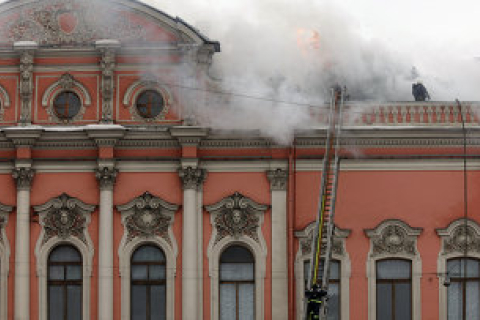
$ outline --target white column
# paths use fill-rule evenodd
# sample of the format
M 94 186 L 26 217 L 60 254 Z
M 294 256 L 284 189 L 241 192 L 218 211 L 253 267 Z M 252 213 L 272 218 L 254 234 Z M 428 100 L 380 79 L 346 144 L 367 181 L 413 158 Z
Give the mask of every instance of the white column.
M 279 169 L 276 170 L 267 172 L 267 176 L 271 183 L 272 227 L 272 318 L 276 320 L 288 320 L 288 268 L 287 245 L 287 171 Z
M 30 189 L 34 174 L 34 171 L 29 167 L 23 167 L 13 169 L 13 177 L 16 181 L 17 187 L 17 212 L 16 231 L 15 254 L 15 277 L 14 300 L 14 320 L 26 320 L 30 319 L 30 240 Z
M 98 320 L 113 320 L 113 189 L 117 173 L 117 169 L 110 167 L 102 167 L 97 170 L 96 175 L 99 182 L 100 190 L 99 223 L 99 239 L 98 262 Z
M 198 292 L 201 282 L 199 278 L 198 231 L 198 224 L 201 220 L 198 215 L 197 202 L 197 190 L 199 186 L 203 181 L 205 177 L 205 170 L 191 167 L 187 167 L 179 170 L 179 175 L 183 183 L 183 219 L 182 264 L 182 320 L 196 320 L 201 319 L 198 296 Z

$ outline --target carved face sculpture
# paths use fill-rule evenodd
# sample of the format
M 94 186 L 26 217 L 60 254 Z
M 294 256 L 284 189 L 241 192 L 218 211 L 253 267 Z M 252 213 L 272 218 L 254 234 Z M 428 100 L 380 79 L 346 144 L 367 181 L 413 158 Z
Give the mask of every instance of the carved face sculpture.
M 242 218 L 242 214 L 240 210 L 233 210 L 232 215 L 233 222 L 236 224 L 239 224 L 240 223 Z
M 143 214 L 142 220 L 145 226 L 150 226 L 153 222 L 154 218 L 150 210 L 146 210 Z
M 61 224 L 66 225 L 69 221 L 69 216 L 67 211 L 65 210 L 61 210 L 60 213 L 60 220 Z

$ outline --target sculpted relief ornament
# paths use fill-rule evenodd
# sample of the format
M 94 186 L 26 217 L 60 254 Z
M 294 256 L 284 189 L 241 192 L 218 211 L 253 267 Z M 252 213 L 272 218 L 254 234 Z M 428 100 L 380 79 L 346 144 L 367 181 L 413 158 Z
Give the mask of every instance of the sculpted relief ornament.
M 437 234 L 442 238 L 442 252 L 444 255 L 453 253 L 462 254 L 470 252 L 480 254 L 480 227 L 475 221 L 468 219 L 463 219 L 463 218 L 453 222 L 445 229 L 437 229 Z
M 231 196 L 226 198 L 215 204 L 205 207 L 207 211 L 212 214 L 212 222 L 215 232 L 215 236 L 214 245 L 225 237 L 230 236 L 237 240 L 241 236 L 246 236 L 258 242 L 260 241 L 259 234 L 259 230 L 261 223 L 262 214 L 270 207 L 266 205 L 259 204 L 237 192 Z
M 8 217 L 9 213 L 13 210 L 13 207 L 5 205 L 1 203 L 0 204 L 0 245 L 1 245 L 5 246 L 6 242 L 5 227 L 8 221 Z
M 383 255 L 398 255 L 415 256 L 417 252 L 416 245 L 417 237 L 421 234 L 422 230 L 421 228 L 412 228 L 405 223 L 399 220 L 387 220 L 379 225 L 376 229 L 366 230 L 366 235 L 370 238 L 372 243 L 370 257 L 375 257 Z
M 127 244 L 135 238 L 141 238 L 148 239 L 156 236 L 162 238 L 172 247 L 172 237 L 170 228 L 173 222 L 174 214 L 179 208 L 179 206 L 165 201 L 159 198 L 154 196 L 148 192 L 145 193 L 126 204 L 117 206 L 122 215 L 122 222 L 126 230 L 126 237 L 124 240 L 124 245 Z
M 90 216 L 96 207 L 85 203 L 64 193 L 56 198 L 52 199 L 43 205 L 35 206 L 34 207 L 35 212 L 40 216 L 40 224 L 43 228 L 42 233 L 42 239 L 41 246 L 53 237 L 57 237 L 60 239 L 66 239 L 72 237 L 77 238 L 88 246 L 87 239 L 87 226 L 90 221 Z
M 295 235 L 299 240 L 299 254 L 302 256 L 307 256 L 311 254 L 312 244 L 316 223 L 312 221 L 304 230 L 296 232 Z M 346 238 L 350 235 L 350 230 L 342 229 L 335 226 L 334 231 L 334 238 L 332 247 L 332 251 L 333 255 L 339 256 L 343 256 L 346 252 L 344 243 Z M 321 252 L 325 252 L 326 248 L 326 242 L 322 240 Z

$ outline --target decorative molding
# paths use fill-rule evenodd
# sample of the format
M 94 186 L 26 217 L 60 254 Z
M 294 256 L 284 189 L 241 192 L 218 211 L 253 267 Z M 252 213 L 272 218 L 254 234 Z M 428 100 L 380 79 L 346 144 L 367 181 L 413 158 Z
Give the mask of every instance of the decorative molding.
M 74 76 L 69 73 L 64 73 L 59 80 L 54 83 L 47 88 L 42 97 L 42 107 L 47 108 L 47 112 L 49 116 L 49 120 L 58 123 L 68 123 L 83 119 L 83 117 L 86 111 L 86 106 L 90 106 L 92 104 L 92 100 L 90 95 L 86 87 L 80 82 L 74 78 Z M 77 94 L 80 99 L 81 103 L 80 110 L 75 116 L 70 119 L 66 119 L 60 118 L 56 115 L 54 108 L 54 102 L 57 96 L 65 91 L 71 91 Z
M 195 168 L 188 166 L 190 167 L 181 168 L 178 170 L 179 176 L 182 181 L 183 187 L 185 189 L 197 189 L 202 185 L 205 180 L 207 176 L 207 171 L 204 169 Z
M 448 288 L 444 285 L 445 279 L 448 274 L 447 266 L 448 260 L 458 258 L 467 258 L 480 259 L 479 240 L 480 242 L 480 225 L 475 220 L 471 219 L 460 218 L 452 222 L 445 229 L 436 229 L 437 234 L 441 240 L 441 249 L 438 255 L 437 264 L 438 287 L 439 291 L 439 320 L 448 320 L 448 312 L 447 308 L 448 304 Z
M 236 192 L 231 196 L 223 199 L 216 204 L 205 206 L 206 210 L 212 215 L 212 223 L 214 230 L 213 245 L 214 245 L 226 237 L 232 237 L 233 239 L 237 239 L 243 236 L 249 237 L 256 242 L 260 242 L 260 227 L 262 220 L 261 218 L 265 212 L 270 206 L 259 204 L 237 192 Z
M 0 121 L 3 121 L 4 119 L 4 115 L 5 109 L 10 107 L 11 104 L 9 95 L 7 91 L 4 87 L 0 85 L 0 104 L 1 102 L 0 109 Z
M 441 237 L 442 243 L 442 255 L 459 254 L 459 255 L 473 253 L 480 254 L 480 226 L 474 220 L 461 218 L 453 222 L 445 229 L 437 229 L 436 232 Z
M 154 76 L 149 74 L 147 74 L 141 79 L 135 82 L 127 88 L 123 100 L 124 107 L 128 107 L 133 119 L 138 121 L 145 122 L 151 122 L 163 120 L 173 104 L 173 97 L 168 87 L 160 83 L 162 82 Z M 161 95 L 164 101 L 164 105 L 162 110 L 156 117 L 152 118 L 145 118 L 141 116 L 138 112 L 136 105 L 137 100 L 139 95 L 143 92 L 148 90 L 152 90 L 155 91 Z
M 382 223 L 375 229 L 365 231 L 366 235 L 371 239 L 372 246 L 370 256 L 372 257 L 376 257 L 384 255 L 393 256 L 399 254 L 401 254 L 414 257 L 417 253 L 416 244 L 416 239 L 421 233 L 423 229 L 419 228 L 412 228 L 405 223 L 399 220 L 387 220 Z
M 30 190 L 33 180 L 35 172 L 36 171 L 31 168 L 25 167 L 20 167 L 18 168 L 14 168 L 12 172 L 12 176 L 15 181 L 17 186 L 17 190 Z
M 86 320 L 90 319 L 90 301 L 91 279 L 93 267 L 93 262 L 94 248 L 93 243 L 88 232 L 88 226 L 91 220 L 91 214 L 94 210 L 96 206 L 87 204 L 79 200 L 71 197 L 64 193 L 58 197 L 50 200 L 45 204 L 34 207 L 35 212 L 39 215 L 42 228 L 41 232 L 36 244 L 35 250 L 39 288 L 39 320 L 47 320 L 48 309 L 47 300 L 47 284 L 48 258 L 52 250 L 59 245 L 66 244 L 72 245 L 78 249 L 82 255 L 83 268 L 82 295 L 83 310 L 82 315 L 82 320 Z
M 156 236 L 164 239 L 171 247 L 173 236 L 170 232 L 175 212 L 179 209 L 178 205 L 172 204 L 165 201 L 160 198 L 154 196 L 146 191 L 143 195 L 139 196 L 126 204 L 117 206 L 117 208 L 122 214 L 122 222 L 126 228 L 125 245 L 137 237 L 144 239 L 149 239 Z
M 33 95 L 33 74 L 34 56 L 34 52 L 37 48 L 36 43 L 30 43 L 33 45 L 27 49 L 23 48 L 19 48 L 20 54 L 20 62 L 19 66 L 20 70 L 20 86 L 21 110 L 20 122 L 26 124 L 31 124 L 31 106 Z M 34 39 L 33 37 L 27 40 Z
M 10 266 L 10 246 L 5 230 L 8 220 L 9 215 L 13 208 L 12 206 L 8 206 L 0 203 L 0 318 L 4 319 L 8 319 L 8 299 L 9 295 L 8 284 L 8 278 Z
M 98 179 L 99 185 L 101 190 L 107 189 L 108 190 L 112 190 L 116 182 L 117 175 L 119 171 L 118 169 L 110 167 L 104 166 L 106 167 L 102 167 L 95 170 L 95 174 L 97 181 Z
M 422 264 L 420 254 L 417 248 L 417 239 L 424 229 L 411 227 L 403 221 L 394 219 L 390 220 L 386 220 L 379 224 L 375 229 L 365 230 L 365 234 L 370 238 L 370 250 L 367 259 L 368 297 L 368 320 L 376 320 L 376 303 L 377 299 L 376 286 L 376 262 L 385 259 L 403 259 L 411 261 L 412 265 L 412 320 L 421 320 L 421 289 L 420 282 L 422 275 Z
M 138 247 L 147 244 L 152 244 L 158 246 L 165 253 L 166 259 L 166 271 L 167 275 L 166 284 L 167 290 L 166 294 L 167 314 L 167 319 L 174 319 L 175 307 L 175 290 L 176 262 L 178 251 L 176 240 L 173 234 L 172 227 L 174 220 L 174 215 L 178 210 L 179 206 L 174 204 L 169 203 L 147 192 L 137 197 L 125 204 L 117 206 L 117 210 L 122 214 L 122 220 L 125 230 L 118 249 L 120 266 L 121 288 L 121 320 L 129 320 L 131 316 L 130 309 L 130 298 L 131 290 L 130 273 L 131 275 L 130 266 L 131 256 Z
M 286 191 L 287 189 L 288 175 L 288 171 L 280 169 L 275 169 L 277 170 L 271 170 L 267 171 L 267 177 L 270 182 L 272 192 L 273 191 Z
M 88 232 L 87 227 L 90 220 L 90 214 L 95 210 L 95 205 L 86 204 L 76 198 L 71 197 L 64 192 L 58 197 L 53 199 L 42 205 L 34 206 L 34 210 L 40 217 L 40 223 L 42 230 L 40 246 L 42 246 L 52 238 L 56 238 L 63 240 L 70 238 L 76 238 L 87 245 Z
M 351 264 L 349 255 L 346 249 L 346 241 L 352 231 L 335 227 L 335 234 L 332 247 L 332 259 L 340 262 L 340 290 L 341 296 L 340 300 L 341 316 L 341 320 L 350 320 L 350 290 Z M 304 263 L 311 259 L 311 247 L 316 225 L 315 221 L 308 225 L 302 230 L 295 232 L 295 236 L 300 241 L 295 260 L 296 304 L 296 319 L 300 320 L 304 319 L 304 308 L 305 304 L 304 297 L 305 287 L 304 282 L 305 276 Z M 322 250 L 326 248 L 326 243 L 322 241 Z
M 112 42 L 113 45 L 109 46 L 99 46 L 99 43 L 97 41 L 97 48 L 99 48 L 102 55 L 100 62 L 100 68 L 102 72 L 101 90 L 102 98 L 102 122 L 109 123 L 113 123 L 113 99 L 115 87 L 114 79 L 115 77 L 116 57 L 116 53 L 117 49 L 121 44 L 117 41 L 115 44 Z

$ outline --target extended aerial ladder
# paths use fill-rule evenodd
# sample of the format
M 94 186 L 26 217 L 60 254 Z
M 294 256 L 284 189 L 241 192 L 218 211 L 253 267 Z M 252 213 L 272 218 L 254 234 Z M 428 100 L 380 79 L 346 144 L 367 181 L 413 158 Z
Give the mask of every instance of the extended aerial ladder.
M 328 120 L 328 126 L 322 170 L 321 183 L 318 213 L 312 241 L 312 256 L 310 260 L 310 271 L 307 288 L 311 288 L 315 285 L 319 286 L 328 293 L 330 270 L 330 265 L 335 225 L 334 224 L 336 199 L 340 158 L 339 159 L 342 116 L 346 88 L 335 87 L 332 91 Z M 319 317 L 321 319 L 326 319 L 328 298 L 323 297 Z M 305 308 L 305 319 L 308 319 L 307 308 Z

